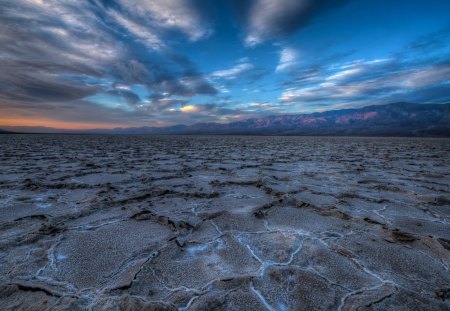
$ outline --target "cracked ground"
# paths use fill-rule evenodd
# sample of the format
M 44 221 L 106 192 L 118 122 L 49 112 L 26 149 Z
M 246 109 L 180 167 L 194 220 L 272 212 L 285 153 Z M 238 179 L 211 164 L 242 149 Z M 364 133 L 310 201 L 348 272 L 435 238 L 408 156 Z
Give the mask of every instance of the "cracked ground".
M 282 137 L 195 137 L 24 135 L 0 135 L 0 305 L 2 310 L 369 310 L 450 310 L 450 139 Z

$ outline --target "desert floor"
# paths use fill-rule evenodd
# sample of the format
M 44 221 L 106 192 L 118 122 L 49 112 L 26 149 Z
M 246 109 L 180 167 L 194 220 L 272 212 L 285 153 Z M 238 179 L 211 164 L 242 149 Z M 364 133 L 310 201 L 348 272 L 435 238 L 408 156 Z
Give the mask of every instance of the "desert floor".
M 450 310 L 450 139 L 393 138 L 176 136 L 0 135 L 0 309 L 9 310 L 354 310 Z

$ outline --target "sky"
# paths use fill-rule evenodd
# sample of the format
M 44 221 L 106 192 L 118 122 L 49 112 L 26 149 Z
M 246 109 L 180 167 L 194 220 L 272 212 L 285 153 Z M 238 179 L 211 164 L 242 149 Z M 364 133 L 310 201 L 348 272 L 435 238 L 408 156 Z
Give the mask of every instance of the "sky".
M 225 123 L 248 118 L 280 114 L 304 113 L 395 102 L 434 103 L 450 102 L 450 0 L 229 0 L 3 0 L 0 4 L 0 126 L 43 126 L 72 129 L 148 126 L 156 127 L 203 122 Z

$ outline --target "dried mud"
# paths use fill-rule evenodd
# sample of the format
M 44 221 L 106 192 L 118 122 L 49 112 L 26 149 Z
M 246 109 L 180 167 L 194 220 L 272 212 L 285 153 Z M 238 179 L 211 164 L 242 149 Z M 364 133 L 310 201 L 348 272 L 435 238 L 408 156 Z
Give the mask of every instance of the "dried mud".
M 276 137 L 102 136 L 36 135 L 1 135 L 0 141 L 0 305 L 7 310 L 376 310 L 450 310 L 450 139 Z

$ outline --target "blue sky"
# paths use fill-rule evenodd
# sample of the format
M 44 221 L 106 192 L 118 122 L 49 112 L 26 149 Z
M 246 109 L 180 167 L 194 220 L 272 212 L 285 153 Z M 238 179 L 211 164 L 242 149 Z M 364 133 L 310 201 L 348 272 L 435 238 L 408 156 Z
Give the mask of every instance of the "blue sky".
M 38 125 L 70 128 L 148 126 L 161 126 L 202 122 L 224 122 L 276 114 L 303 113 L 402 101 L 420 103 L 441 103 L 450 102 L 450 0 L 409 1 L 343 0 L 255 0 L 251 1 L 161 0 L 94 0 L 86 1 L 2 0 L 0 11 L 0 125 Z

